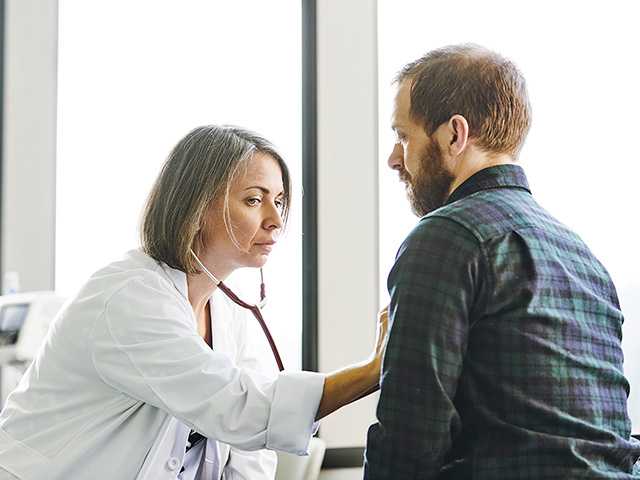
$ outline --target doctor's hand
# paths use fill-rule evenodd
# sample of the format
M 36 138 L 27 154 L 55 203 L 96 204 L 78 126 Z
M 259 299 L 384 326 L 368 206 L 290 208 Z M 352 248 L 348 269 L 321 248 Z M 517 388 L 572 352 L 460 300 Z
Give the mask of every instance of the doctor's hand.
M 374 350 L 368 359 L 357 364 L 349 366 L 327 375 L 325 380 L 323 393 L 316 416 L 316 421 L 338 409 L 379 389 L 379 382 L 382 359 L 388 338 L 388 306 L 379 311 Z
M 373 354 L 375 358 L 381 361 L 383 355 L 385 350 L 388 337 L 388 310 L 389 306 L 388 305 L 379 311 L 378 316 L 377 328 L 376 337 L 376 342 L 375 349 Z
M 377 368 L 377 375 L 374 371 L 375 376 L 374 383 L 378 386 L 383 355 L 385 350 L 388 338 L 388 310 L 389 306 L 388 305 L 379 311 L 378 317 L 375 348 L 372 354 L 372 361 Z

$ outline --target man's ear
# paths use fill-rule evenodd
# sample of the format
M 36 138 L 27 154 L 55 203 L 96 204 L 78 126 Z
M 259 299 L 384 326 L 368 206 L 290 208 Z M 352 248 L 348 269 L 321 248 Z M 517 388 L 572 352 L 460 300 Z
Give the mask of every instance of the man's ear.
M 469 138 L 469 126 L 467 120 L 462 115 L 456 114 L 451 117 L 447 123 L 447 127 L 448 147 L 450 155 L 454 157 L 458 156 L 463 153 L 468 144 Z

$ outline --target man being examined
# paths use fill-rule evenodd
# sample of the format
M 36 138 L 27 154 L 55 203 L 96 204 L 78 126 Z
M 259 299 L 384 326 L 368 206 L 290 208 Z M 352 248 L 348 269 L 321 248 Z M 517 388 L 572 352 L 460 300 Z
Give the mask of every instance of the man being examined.
M 436 49 L 403 68 L 396 79 L 397 91 L 391 125 L 398 137 L 387 163 L 405 183 L 412 208 L 420 220 L 400 248 L 388 279 L 390 335 L 381 373 L 381 390 L 376 423 L 369 428 L 365 464 L 365 479 L 492 479 L 631 479 L 640 448 L 630 437 L 631 426 L 627 410 L 629 385 L 624 376 L 621 331 L 623 319 L 614 285 L 606 270 L 580 238 L 541 207 L 532 196 L 524 170 L 516 163 L 530 125 L 530 108 L 524 78 L 510 60 L 473 44 Z

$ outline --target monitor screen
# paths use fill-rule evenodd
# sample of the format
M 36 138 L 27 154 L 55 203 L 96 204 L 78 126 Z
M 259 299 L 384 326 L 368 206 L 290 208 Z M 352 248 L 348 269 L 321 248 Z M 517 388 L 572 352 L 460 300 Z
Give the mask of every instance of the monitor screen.
M 25 321 L 29 308 L 29 304 L 15 304 L 5 305 L 0 308 L 0 332 L 13 331 L 19 331 Z

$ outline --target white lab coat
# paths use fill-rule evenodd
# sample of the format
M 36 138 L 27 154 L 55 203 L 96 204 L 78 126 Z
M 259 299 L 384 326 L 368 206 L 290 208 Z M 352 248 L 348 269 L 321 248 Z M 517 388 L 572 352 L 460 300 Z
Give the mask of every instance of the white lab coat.
M 96 272 L 55 321 L 39 353 L 17 388 L 9 397 L 0 417 L 0 467 L 22 480 L 90 479 L 94 480 L 121 479 L 154 480 L 175 479 L 181 465 L 184 446 L 178 430 L 196 429 L 204 435 L 243 450 L 275 449 L 304 455 L 315 426 L 314 419 L 324 385 L 324 375 L 308 372 L 280 372 L 275 380 L 250 368 L 239 368 L 227 353 L 210 349 L 197 333 L 195 319 L 186 295 L 186 279 L 183 273 L 159 264 L 139 251 L 132 251 L 124 259 Z M 218 472 L 207 471 L 207 475 L 217 475 L 225 465 L 217 465 Z M 217 442 L 216 449 L 228 448 Z

